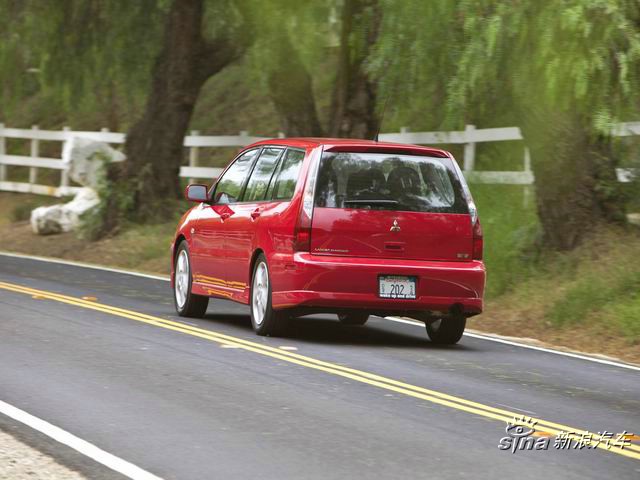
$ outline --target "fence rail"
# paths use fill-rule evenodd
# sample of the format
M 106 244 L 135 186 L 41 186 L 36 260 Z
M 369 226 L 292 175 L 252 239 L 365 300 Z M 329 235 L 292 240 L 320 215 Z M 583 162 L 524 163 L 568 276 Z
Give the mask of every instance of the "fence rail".
M 110 132 L 106 128 L 99 131 L 73 131 L 66 127 L 59 131 L 41 130 L 35 125 L 30 129 L 7 128 L 0 123 L 0 190 L 58 196 L 68 195 L 77 191 L 77 187 L 70 186 L 68 174 L 72 144 L 74 138 L 88 139 L 116 145 L 125 143 L 125 133 Z M 383 141 L 429 145 L 448 144 L 464 144 L 463 168 L 466 177 L 470 182 L 490 184 L 531 185 L 535 181 L 528 148 L 523 144 L 522 171 L 475 171 L 476 147 L 478 143 L 505 141 L 524 141 L 519 127 L 478 129 L 473 125 L 466 125 L 465 130 L 445 132 L 411 132 L 404 127 L 400 132 L 380 134 L 379 139 Z M 189 149 L 189 163 L 180 169 L 180 177 L 193 179 L 198 178 L 212 179 L 218 176 L 222 169 L 218 168 L 198 166 L 199 150 L 203 148 L 242 147 L 265 138 L 252 136 L 246 131 L 241 131 L 238 135 L 204 136 L 194 131 L 184 139 L 184 146 Z M 30 154 L 27 156 L 7 154 L 7 139 L 18 139 L 30 141 Z M 41 141 L 63 142 L 61 158 L 40 157 L 39 153 Z M 39 169 L 51 169 L 60 171 L 60 181 L 58 186 L 40 185 L 37 180 Z M 29 167 L 29 182 L 8 181 L 6 166 Z M 640 134 L 640 122 L 618 124 L 612 134 L 623 137 Z M 635 173 L 630 169 L 618 169 L 618 181 L 630 182 Z

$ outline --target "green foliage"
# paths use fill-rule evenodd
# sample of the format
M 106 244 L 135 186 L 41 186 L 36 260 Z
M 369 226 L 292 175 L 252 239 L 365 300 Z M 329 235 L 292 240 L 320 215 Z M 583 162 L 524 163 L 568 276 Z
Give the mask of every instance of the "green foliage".
M 379 38 L 368 64 L 380 84 L 381 98 L 391 97 L 390 107 L 385 120 L 388 130 L 407 125 L 415 130 L 458 127 L 473 122 L 486 126 L 503 123 L 520 124 L 514 103 L 524 103 L 521 108 L 544 104 L 578 111 L 589 118 L 595 129 L 603 132 L 616 120 L 635 117 L 640 89 L 640 5 L 632 0 L 462 0 L 403 1 L 379 0 L 384 14 Z M 0 0 L 0 85 L 2 89 L 0 117 L 14 118 L 25 98 L 38 94 L 50 115 L 60 111 L 52 123 L 84 118 L 91 112 L 114 129 L 126 128 L 142 109 L 151 68 L 160 43 L 165 16 L 170 0 L 77 0 L 27 1 Z M 219 29 L 237 28 L 242 15 L 250 16 L 251 34 L 256 40 L 247 70 L 257 85 L 265 80 L 262 73 L 280 47 L 275 34 L 285 31 L 314 77 L 321 76 L 339 28 L 336 19 L 341 1 L 246 0 L 239 2 L 206 0 L 205 32 L 212 37 Z M 353 38 L 355 50 L 363 32 L 354 32 Z
M 626 0 L 548 0 L 516 2 L 504 0 L 489 0 L 481 2 L 467 0 L 459 3 L 459 13 L 464 16 L 465 43 L 457 70 L 450 84 L 450 112 L 465 110 L 469 105 L 470 100 L 480 98 L 497 85 L 504 87 L 509 95 L 524 108 L 551 106 L 558 111 L 571 110 L 589 119 L 594 132 L 609 133 L 612 123 L 637 115 L 640 85 L 640 7 L 637 2 Z
M 464 115 L 451 122 L 446 118 L 447 84 L 453 73 L 459 57 L 459 45 L 463 44 L 462 27 L 455 2 L 448 0 L 432 0 L 428 1 L 410 0 L 399 2 L 392 0 L 380 0 L 384 13 L 379 38 L 369 68 L 380 81 L 380 99 L 389 98 L 388 110 L 385 115 L 383 130 L 396 130 L 403 126 L 409 126 L 414 130 L 432 130 L 460 126 L 466 119 Z
M 305 68 L 310 72 L 315 82 L 318 77 L 325 78 L 327 73 L 331 73 L 330 78 L 335 78 L 334 67 L 328 72 L 324 70 L 327 54 L 331 55 L 330 45 L 337 34 L 337 27 L 334 16 L 340 2 L 333 0 L 326 2 L 317 2 L 310 0 L 247 0 L 245 10 L 250 22 L 254 26 L 253 33 L 255 41 L 247 55 L 245 74 L 250 77 L 254 92 L 261 91 L 268 95 L 267 72 L 273 68 L 288 72 L 292 67 L 287 56 L 281 53 L 288 53 L 288 46 L 284 44 L 288 40 Z M 329 99 L 330 89 L 318 90 L 318 98 L 320 105 Z M 291 72 L 292 77 L 297 72 Z
M 124 224 L 132 216 L 134 204 L 134 190 L 128 181 L 115 182 L 109 174 L 109 168 L 117 169 L 122 165 L 117 165 L 109 164 L 111 159 L 98 152 L 95 159 L 102 161 L 102 166 L 97 173 L 97 184 L 95 189 L 99 197 L 99 204 L 82 215 L 79 233 L 79 237 L 91 240 L 95 240 L 101 237 L 108 229 L 107 220 L 113 217 L 107 214 L 113 211 L 118 212 L 117 220 L 119 224 Z
M 158 48 L 167 1 L 163 0 L 54 0 L 44 2 L 36 0 L 17 1 L 13 0 L 0 0 L 0 85 L 2 89 L 2 106 L 0 117 L 11 118 L 25 97 L 39 93 L 60 108 L 68 121 L 97 110 L 112 129 L 121 128 L 121 122 L 128 123 L 136 117 L 144 99 L 144 93 L 148 86 L 150 69 Z M 43 126 L 57 120 L 46 118 Z
M 587 118 L 594 132 L 609 132 L 612 123 L 637 117 L 640 97 L 640 3 L 629 0 L 466 0 L 455 2 L 446 0 L 397 2 L 385 0 L 383 28 L 372 68 L 380 78 L 385 91 L 393 98 L 396 109 L 388 120 L 396 126 L 409 125 L 415 128 L 458 127 L 466 123 L 490 125 L 500 119 L 522 126 L 529 111 L 552 106 L 559 111 L 569 110 Z

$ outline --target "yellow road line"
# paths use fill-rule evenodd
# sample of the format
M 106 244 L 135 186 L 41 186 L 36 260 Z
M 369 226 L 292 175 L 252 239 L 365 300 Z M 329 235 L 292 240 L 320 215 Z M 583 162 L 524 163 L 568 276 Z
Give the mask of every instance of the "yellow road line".
M 398 381 L 393 379 L 331 363 L 240 338 L 129 310 L 82 299 L 8 283 L 0 282 L 0 288 L 11 291 L 93 310 L 130 319 L 159 327 L 242 349 L 273 358 L 342 377 L 465 412 L 500 421 L 509 422 L 523 415 L 518 413 L 494 407 L 455 396 Z M 584 435 L 590 433 L 583 430 L 537 418 L 531 418 L 536 423 L 535 430 L 555 435 L 561 432 L 568 432 L 568 436 L 602 450 L 640 460 L 640 445 L 630 445 L 623 448 L 616 446 L 607 447 L 603 438 L 594 433 L 591 441 L 584 441 Z

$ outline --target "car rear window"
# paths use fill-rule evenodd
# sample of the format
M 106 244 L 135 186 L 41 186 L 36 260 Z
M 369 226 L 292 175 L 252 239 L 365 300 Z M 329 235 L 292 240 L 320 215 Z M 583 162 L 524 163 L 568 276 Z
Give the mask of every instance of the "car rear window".
M 337 208 L 347 208 L 448 213 L 469 213 L 462 186 L 456 174 L 450 159 L 411 155 L 403 155 L 383 153 L 324 152 L 318 174 L 315 201 L 316 207 Z

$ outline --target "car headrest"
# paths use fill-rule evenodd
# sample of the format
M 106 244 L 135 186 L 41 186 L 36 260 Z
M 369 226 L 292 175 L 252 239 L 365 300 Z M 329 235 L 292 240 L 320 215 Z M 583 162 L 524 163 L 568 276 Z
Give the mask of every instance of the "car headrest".
M 412 168 L 405 166 L 396 166 L 389 174 L 387 181 L 387 185 L 389 189 L 394 196 L 398 196 L 404 194 L 419 194 L 421 190 L 420 179 L 419 174 Z

